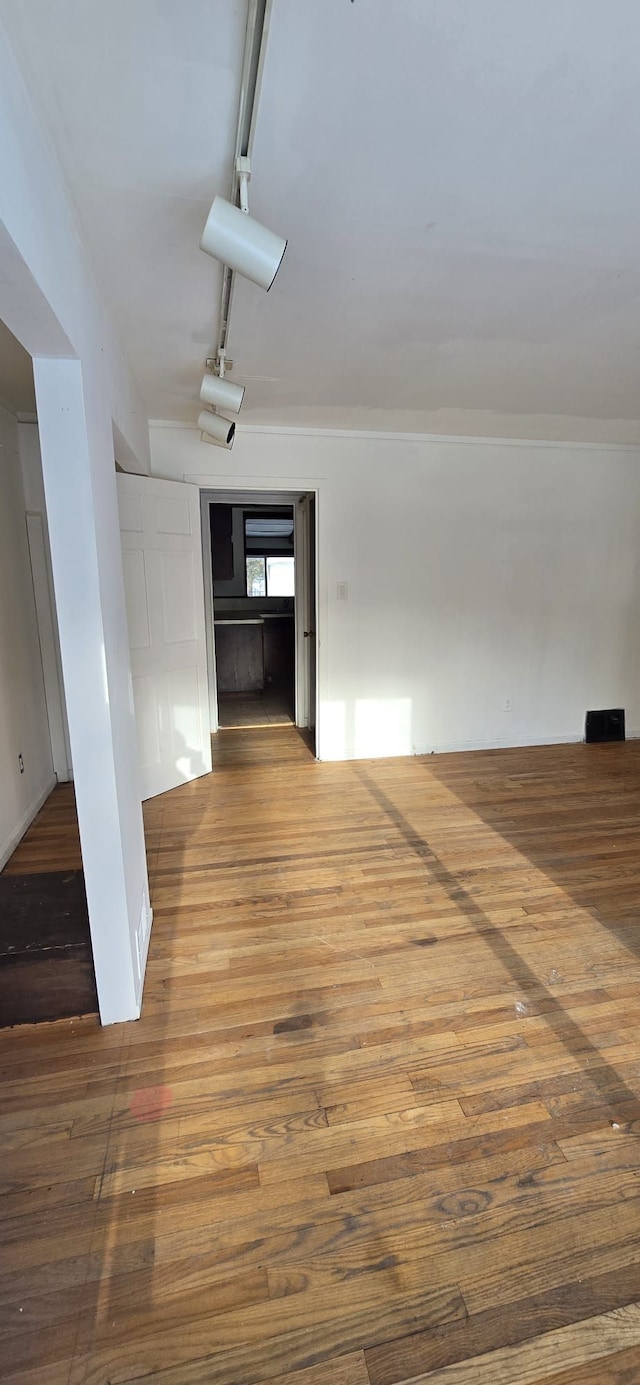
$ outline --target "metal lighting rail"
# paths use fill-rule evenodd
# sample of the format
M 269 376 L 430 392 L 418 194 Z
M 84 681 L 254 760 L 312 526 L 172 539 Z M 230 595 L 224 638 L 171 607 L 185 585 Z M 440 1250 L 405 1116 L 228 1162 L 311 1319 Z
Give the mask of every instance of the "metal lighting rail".
M 259 94 L 264 64 L 270 18 L 273 0 L 249 0 L 243 59 L 231 192 L 229 200 L 236 205 L 241 205 L 241 189 L 237 162 L 239 158 L 251 158 L 255 129 Z M 223 274 L 215 364 L 219 367 L 221 361 L 223 372 L 226 354 L 235 278 L 235 272 L 225 264 Z M 208 359 L 207 364 L 214 363 Z

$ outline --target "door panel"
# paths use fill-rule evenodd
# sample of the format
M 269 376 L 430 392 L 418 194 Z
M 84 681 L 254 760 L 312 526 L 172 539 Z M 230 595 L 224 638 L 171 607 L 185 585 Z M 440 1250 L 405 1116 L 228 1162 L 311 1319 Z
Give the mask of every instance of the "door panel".
M 137 729 L 139 766 L 142 771 L 150 769 L 160 760 L 160 732 L 159 721 L 160 711 L 155 681 L 151 675 L 133 678 L 133 690 Z
M 178 501 L 169 501 L 158 498 L 155 507 L 157 532 L 161 534 L 171 534 L 190 535 L 191 531 L 189 505 L 188 500 Z
M 125 595 L 130 647 L 137 649 L 150 647 L 149 614 L 147 600 L 146 581 L 144 567 L 144 552 L 126 549 L 123 553 L 123 566 L 125 586 Z
M 154 796 L 211 770 L 199 493 L 197 487 L 145 477 L 119 474 L 117 478 L 124 574 L 142 798 Z
M 197 608 L 193 554 L 177 554 L 172 552 L 160 554 L 160 577 L 162 588 L 163 635 L 165 644 L 175 644 L 198 640 L 197 622 Z

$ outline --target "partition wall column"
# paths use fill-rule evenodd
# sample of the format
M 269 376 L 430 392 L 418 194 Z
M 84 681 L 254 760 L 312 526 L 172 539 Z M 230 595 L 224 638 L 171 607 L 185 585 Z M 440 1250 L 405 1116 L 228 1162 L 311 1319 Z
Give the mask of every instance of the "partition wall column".
M 137 758 L 110 416 L 96 387 L 84 377 L 80 360 L 34 359 L 34 369 L 43 475 L 82 854 L 101 1019 L 105 1023 L 136 1018 L 140 1008 L 144 959 L 150 916 L 142 815 L 137 776 Z

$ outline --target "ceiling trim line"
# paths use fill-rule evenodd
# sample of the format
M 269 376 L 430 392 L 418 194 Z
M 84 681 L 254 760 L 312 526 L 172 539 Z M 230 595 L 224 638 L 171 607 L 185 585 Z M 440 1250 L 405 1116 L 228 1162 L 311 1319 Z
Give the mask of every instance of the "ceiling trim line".
M 352 429 L 344 429 L 286 425 L 237 424 L 237 437 L 246 434 L 257 434 L 367 440 L 372 441 L 381 440 L 411 443 L 429 443 L 477 446 L 483 445 L 524 448 L 550 448 L 583 451 L 588 450 L 640 454 L 640 443 L 623 443 L 612 441 L 585 441 L 561 439 L 537 439 L 513 437 L 499 437 L 477 434 L 444 434 Z M 198 425 L 181 420 L 148 419 L 149 428 L 199 432 Z

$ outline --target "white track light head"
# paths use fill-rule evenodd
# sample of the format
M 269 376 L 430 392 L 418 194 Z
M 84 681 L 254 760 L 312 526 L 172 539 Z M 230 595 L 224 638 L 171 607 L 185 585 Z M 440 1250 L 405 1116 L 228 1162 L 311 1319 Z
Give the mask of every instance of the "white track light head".
M 235 413 L 239 412 L 243 402 L 244 387 L 233 383 L 225 378 L 221 378 L 212 374 L 206 373 L 203 378 L 200 391 L 200 399 L 205 403 L 218 408 L 227 409 Z
M 199 429 L 220 446 L 231 448 L 233 444 L 236 426 L 234 422 L 218 414 L 213 413 L 207 410 L 202 410 L 198 416 L 197 425 Z
M 266 290 L 270 288 L 276 276 L 286 248 L 287 241 L 264 227 L 246 212 L 216 195 L 207 220 L 200 244 L 203 250 L 236 272 L 248 278 Z

